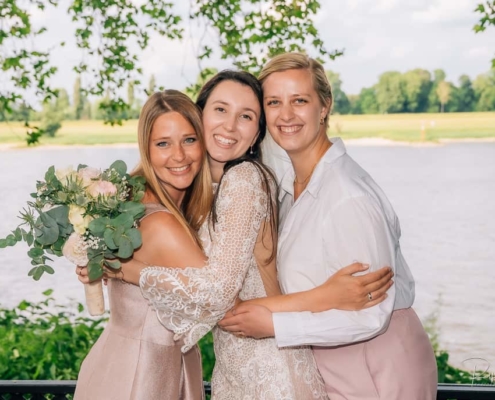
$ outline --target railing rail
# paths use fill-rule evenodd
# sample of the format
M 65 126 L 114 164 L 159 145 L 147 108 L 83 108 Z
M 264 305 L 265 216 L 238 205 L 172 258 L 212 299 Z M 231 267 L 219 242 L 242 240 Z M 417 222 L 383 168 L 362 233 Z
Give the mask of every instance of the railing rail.
M 0 380 L 0 399 L 21 400 L 25 399 L 24 395 L 29 394 L 31 400 L 46 400 L 45 395 L 51 394 L 53 400 L 67 400 L 66 395 L 71 395 L 75 392 L 76 380 L 62 380 L 58 381 L 48 380 Z M 437 400 L 495 400 L 495 386 L 491 385 L 466 385 L 438 384 Z M 211 387 L 209 382 L 204 382 L 205 394 L 211 394 Z

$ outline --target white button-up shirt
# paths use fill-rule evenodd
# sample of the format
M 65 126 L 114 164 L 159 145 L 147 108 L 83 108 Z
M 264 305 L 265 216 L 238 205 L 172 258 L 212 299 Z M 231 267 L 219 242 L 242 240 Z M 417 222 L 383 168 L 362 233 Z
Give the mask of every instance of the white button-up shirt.
M 293 193 L 294 171 L 292 167 L 277 168 L 276 173 L 287 169 L 280 182 L 280 226 L 278 248 L 278 266 L 279 280 L 284 293 L 292 293 L 311 289 L 323 283 L 340 269 L 356 261 L 370 265 L 370 272 L 389 265 L 394 271 L 394 285 L 389 289 L 387 299 L 374 307 L 359 311 L 331 310 L 319 313 L 303 312 L 273 313 L 273 319 L 276 339 L 279 347 L 300 345 L 335 346 L 368 339 L 386 331 L 392 311 L 410 307 L 414 300 L 414 280 L 399 247 L 400 227 L 398 219 L 390 203 L 381 189 L 373 180 L 347 153 L 342 140 L 335 138 L 332 145 L 319 162 L 308 185 L 294 203 Z M 270 155 L 265 151 L 266 159 L 270 165 Z

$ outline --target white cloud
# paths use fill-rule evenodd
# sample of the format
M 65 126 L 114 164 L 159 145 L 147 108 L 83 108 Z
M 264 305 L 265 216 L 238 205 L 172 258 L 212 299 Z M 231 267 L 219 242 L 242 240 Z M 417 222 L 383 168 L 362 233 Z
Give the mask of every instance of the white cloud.
M 445 22 L 453 22 L 464 19 L 473 13 L 477 0 L 436 0 L 431 3 L 426 10 L 417 11 L 413 12 L 412 19 L 414 21 L 430 23 Z

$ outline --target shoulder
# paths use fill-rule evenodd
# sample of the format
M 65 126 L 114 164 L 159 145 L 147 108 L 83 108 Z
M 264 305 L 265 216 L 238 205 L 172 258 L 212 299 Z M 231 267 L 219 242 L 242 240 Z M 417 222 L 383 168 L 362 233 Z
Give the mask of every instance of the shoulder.
M 143 220 L 140 225 L 140 229 L 142 236 L 142 249 L 143 256 L 149 264 L 160 265 L 171 265 L 179 267 L 190 266 L 201 266 L 204 260 L 204 256 L 200 249 L 174 215 L 168 212 L 155 212 Z

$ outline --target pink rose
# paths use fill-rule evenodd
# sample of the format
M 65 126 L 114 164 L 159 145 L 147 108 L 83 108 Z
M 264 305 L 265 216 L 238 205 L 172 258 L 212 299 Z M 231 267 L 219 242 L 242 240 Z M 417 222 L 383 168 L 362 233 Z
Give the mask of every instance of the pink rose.
M 108 196 L 117 194 L 117 189 L 115 185 L 113 183 L 106 181 L 94 181 L 87 189 L 88 193 L 92 196 L 94 197 L 98 197 L 98 195 Z
M 79 177 L 82 179 L 84 187 L 86 187 L 90 185 L 97 179 L 101 176 L 101 172 L 99 169 L 88 167 L 79 170 L 78 173 Z
M 86 246 L 84 241 L 80 235 L 74 232 L 70 236 L 65 243 L 62 250 L 63 255 L 71 262 L 76 265 L 83 266 L 87 265 L 89 261 L 87 255 Z

